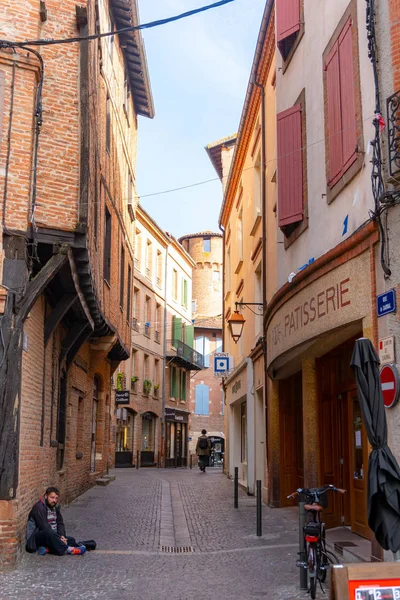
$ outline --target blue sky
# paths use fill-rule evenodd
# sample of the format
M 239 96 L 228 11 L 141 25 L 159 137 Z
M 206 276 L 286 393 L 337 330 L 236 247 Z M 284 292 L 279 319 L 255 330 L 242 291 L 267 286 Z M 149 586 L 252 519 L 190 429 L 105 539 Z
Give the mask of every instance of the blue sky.
M 171 24 L 143 31 L 156 114 L 153 120 L 140 117 L 139 124 L 137 178 L 137 192 L 141 196 L 214 178 L 216 173 L 204 149 L 207 144 L 237 131 L 264 7 L 266 0 L 236 0 L 229 4 Z M 210 229 L 218 232 L 218 218 L 222 197 L 220 181 L 213 182 L 172 193 L 141 198 L 141 203 L 162 228 L 177 236 Z M 139 0 L 141 23 L 163 18 L 212 3 L 212 0 Z

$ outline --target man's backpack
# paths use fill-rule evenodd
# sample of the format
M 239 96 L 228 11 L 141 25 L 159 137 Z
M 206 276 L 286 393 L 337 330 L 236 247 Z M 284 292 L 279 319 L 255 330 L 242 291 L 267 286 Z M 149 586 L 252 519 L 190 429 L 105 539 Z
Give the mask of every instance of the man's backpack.
M 199 449 L 203 450 L 207 450 L 208 448 L 208 439 L 205 437 L 199 437 L 198 444 Z

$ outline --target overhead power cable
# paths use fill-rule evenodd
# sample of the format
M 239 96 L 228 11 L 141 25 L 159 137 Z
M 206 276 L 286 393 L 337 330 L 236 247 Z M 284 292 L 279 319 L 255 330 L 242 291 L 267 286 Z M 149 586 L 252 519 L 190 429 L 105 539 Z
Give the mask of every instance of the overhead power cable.
M 0 48 L 15 48 L 25 46 L 45 46 L 59 44 L 78 43 L 84 41 L 89 41 L 105 37 L 109 37 L 134 31 L 148 29 L 160 26 L 183 19 L 208 10 L 216 8 L 235 1 L 236 0 L 219 0 L 218 2 L 185 12 L 178 15 L 134 26 L 129 26 L 115 31 L 100 33 L 82 37 L 76 37 L 61 39 L 56 39 L 52 38 L 32 40 L 27 40 L 20 42 L 14 42 L 6 40 L 0 40 Z

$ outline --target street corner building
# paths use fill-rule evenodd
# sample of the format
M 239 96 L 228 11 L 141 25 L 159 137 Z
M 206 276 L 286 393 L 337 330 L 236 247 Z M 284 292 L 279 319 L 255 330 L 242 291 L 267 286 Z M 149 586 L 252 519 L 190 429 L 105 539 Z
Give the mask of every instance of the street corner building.
M 10 0 L 0 4 L 1 39 L 9 41 L 0 48 L 0 112 L 1 268 L 0 309 L 1 317 L 0 388 L 0 568 L 12 565 L 23 546 L 27 512 L 49 484 L 60 488 L 62 501 L 67 503 L 97 481 L 114 462 L 115 431 L 113 427 L 114 399 L 110 386 L 111 376 L 120 361 L 128 358 L 130 351 L 134 257 L 135 173 L 138 115 L 152 118 L 154 113 L 142 39 L 138 31 L 89 41 L 31 48 L 13 47 L 12 43 L 26 39 L 77 38 L 117 29 L 138 23 L 136 0 L 87 1 L 83 3 L 29 0 L 22 2 Z
M 346 526 L 359 536 L 371 540 L 371 558 L 383 560 L 383 551 L 374 542 L 367 518 L 367 483 L 369 446 L 350 362 L 356 338 L 367 337 L 377 349 L 387 344 L 393 350 L 400 333 L 396 302 L 389 303 L 387 293 L 398 297 L 399 281 L 398 257 L 400 72 L 399 67 L 399 3 L 392 0 L 378 3 L 350 0 L 320 3 L 315 0 L 283 0 L 266 3 L 238 134 L 206 147 L 223 184 L 223 200 L 219 223 L 224 232 L 223 349 L 234 356 L 234 369 L 223 379 L 226 402 L 226 472 L 230 477 L 238 467 L 239 482 L 253 494 L 255 479 L 263 480 L 263 497 L 273 508 L 291 504 L 287 496 L 298 488 L 332 484 L 347 490 L 345 497 L 332 497 L 324 514 L 327 527 Z M 389 442 L 397 459 L 400 455 L 398 431 L 399 404 L 387 411 Z M 234 310 L 243 327 L 235 340 L 228 327 Z M 398 364 L 395 351 L 380 355 L 383 362 Z M 379 296 L 385 304 L 379 312 Z

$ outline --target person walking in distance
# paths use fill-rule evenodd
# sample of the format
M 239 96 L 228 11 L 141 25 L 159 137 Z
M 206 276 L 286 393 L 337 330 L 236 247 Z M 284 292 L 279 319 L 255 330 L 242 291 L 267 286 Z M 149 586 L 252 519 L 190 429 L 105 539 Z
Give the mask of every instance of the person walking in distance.
M 206 469 L 206 465 L 207 467 L 209 462 L 209 457 L 211 453 L 211 443 L 207 436 L 207 430 L 203 429 L 197 441 L 196 450 L 196 454 L 198 455 L 198 459 L 199 467 L 201 472 L 205 473 Z

